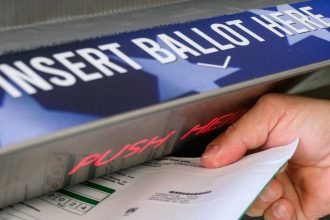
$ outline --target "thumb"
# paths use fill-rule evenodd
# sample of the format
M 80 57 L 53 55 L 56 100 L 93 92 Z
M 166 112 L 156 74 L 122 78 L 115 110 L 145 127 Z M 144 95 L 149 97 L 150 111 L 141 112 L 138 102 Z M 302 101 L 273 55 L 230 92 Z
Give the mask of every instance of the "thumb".
M 224 133 L 219 136 L 209 144 L 201 158 L 201 161 L 204 166 L 208 168 L 215 168 L 224 166 L 235 162 L 243 157 L 249 149 L 250 150 L 255 149 L 267 143 L 270 132 L 273 130 L 284 114 L 285 110 L 282 100 L 286 98 L 285 96 L 276 94 L 268 94 L 259 99 L 257 103 L 244 115 L 236 122 L 227 129 Z

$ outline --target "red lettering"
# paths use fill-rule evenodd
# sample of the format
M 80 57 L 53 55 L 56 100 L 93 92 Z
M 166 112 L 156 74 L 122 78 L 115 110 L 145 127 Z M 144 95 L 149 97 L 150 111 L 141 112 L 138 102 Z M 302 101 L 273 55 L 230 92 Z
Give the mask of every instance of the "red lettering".
M 189 136 L 191 135 L 189 134 L 193 134 L 192 133 L 201 131 L 204 127 L 203 125 L 201 128 L 200 124 L 199 124 L 195 126 L 184 135 L 182 136 L 180 140 L 181 140 L 181 141 L 185 139 Z
M 96 166 L 100 166 L 105 165 L 111 162 L 120 156 L 123 152 L 127 150 L 127 148 L 131 145 L 127 145 L 124 147 L 112 157 L 110 159 L 103 161 L 102 160 L 109 155 L 109 151 L 111 152 L 111 150 L 109 150 L 104 153 L 94 164 Z
M 228 124 L 232 124 L 242 117 L 247 111 L 247 109 L 244 109 L 240 111 L 235 113 L 235 115 L 231 118 L 228 119 L 226 123 Z
M 216 118 L 213 120 L 205 126 L 203 126 L 202 130 L 199 131 L 195 134 L 197 135 L 209 132 L 213 130 L 217 129 L 217 125 L 219 122 L 220 120 L 221 122 L 221 118 Z
M 102 162 L 102 160 L 103 160 L 112 152 L 111 148 L 110 150 L 107 150 L 104 154 L 103 153 L 101 157 L 99 157 L 99 158 L 95 163 L 96 166 L 100 166 L 106 164 L 107 162 L 108 161 Z
M 96 161 L 100 158 L 100 155 L 98 154 L 94 154 L 89 156 L 88 156 L 84 158 L 70 171 L 68 175 L 72 175 L 77 172 L 80 168 L 91 164 Z
M 147 140 L 149 139 L 146 139 L 139 141 L 131 145 L 128 149 L 129 151 L 133 151 L 131 152 L 123 157 L 123 158 L 127 158 L 132 156 L 137 153 L 138 153 L 141 148 L 141 147 L 137 145 L 142 144 L 143 144 L 149 141 Z
M 220 118 L 222 123 L 219 124 L 218 127 L 219 128 L 224 126 L 227 125 L 231 124 L 232 119 L 236 117 L 234 116 L 238 113 L 232 113 L 225 115 Z
M 234 118 L 234 117 L 236 113 L 230 113 L 225 115 L 224 115 L 208 124 L 206 128 L 201 130 L 201 131 L 196 134 L 197 135 L 206 133 L 211 131 L 216 130 L 226 125 L 231 124 L 228 122 L 233 121 L 230 119 Z
M 129 144 L 125 146 L 112 157 L 108 159 L 105 159 L 111 154 L 112 150 L 110 149 L 101 155 L 102 154 L 95 154 L 88 156 L 84 158 L 70 171 L 68 175 L 72 175 L 77 172 L 81 168 L 94 163 L 95 166 L 101 166 L 110 163 L 125 153 L 125 151 L 130 151 L 122 158 L 128 158 L 138 153 L 139 154 L 147 149 L 147 148 L 152 146 L 155 150 L 156 149 L 166 142 L 166 141 L 177 132 L 174 130 L 163 138 L 160 139 L 158 135 L 149 141 L 146 139 L 141 140 L 133 144 Z M 226 125 L 231 124 L 239 119 L 247 110 L 246 109 L 233 113 L 231 113 L 224 115 L 219 118 L 215 118 L 203 126 L 199 124 L 190 129 L 186 134 L 182 136 L 180 140 L 184 140 L 192 134 L 197 135 L 203 134 L 217 129 Z M 144 147 L 140 146 L 141 144 L 145 144 Z
M 166 137 L 163 138 L 158 140 L 159 136 L 157 136 L 153 138 L 138 152 L 139 154 L 145 150 L 149 147 L 153 145 L 156 145 L 152 148 L 156 149 L 157 148 L 167 141 L 172 135 L 176 133 L 176 130 L 173 130 L 173 131 L 169 133 Z
M 231 124 L 239 119 L 246 111 L 245 109 L 234 113 L 230 113 L 222 116 L 221 117 L 212 119 L 211 121 L 206 124 L 207 125 L 202 126 L 199 124 L 195 126 L 191 129 L 185 134 L 181 137 L 181 141 L 185 139 L 191 135 L 194 134 L 194 135 L 198 135 L 210 132 L 220 128 L 226 125 L 227 125 Z

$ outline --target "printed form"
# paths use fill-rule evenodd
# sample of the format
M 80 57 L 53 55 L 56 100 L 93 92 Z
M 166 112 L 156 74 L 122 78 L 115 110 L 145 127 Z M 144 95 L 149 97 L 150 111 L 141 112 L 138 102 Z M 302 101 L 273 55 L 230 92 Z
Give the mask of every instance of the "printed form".
M 195 220 L 212 219 L 232 220 L 239 219 L 245 212 L 254 200 L 272 178 L 292 156 L 298 144 L 298 139 L 291 144 L 248 155 L 238 162 L 219 169 L 208 169 L 201 167 L 200 158 L 189 158 L 167 157 L 142 164 L 138 166 L 76 185 L 62 189 L 32 200 L 23 202 L 4 209 L 0 212 L 0 219 L 9 220 L 88 220 L 92 219 L 103 220 L 177 220 L 186 219 Z

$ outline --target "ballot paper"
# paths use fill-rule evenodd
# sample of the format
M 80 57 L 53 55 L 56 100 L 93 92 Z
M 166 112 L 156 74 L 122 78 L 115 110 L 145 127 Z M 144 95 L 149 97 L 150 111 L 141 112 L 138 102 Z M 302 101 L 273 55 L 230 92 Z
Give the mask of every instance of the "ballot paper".
M 298 144 L 298 139 L 289 145 L 272 148 L 258 153 L 248 155 L 239 161 L 225 167 L 216 169 L 208 169 L 201 167 L 200 158 L 189 158 L 167 157 L 145 163 L 141 165 L 70 187 L 62 189 L 32 200 L 23 202 L 4 209 L 0 212 L 0 218 L 7 220 L 64 220 L 68 219 L 75 220 L 93 219 L 98 220 L 180 220 L 184 219 L 197 220 L 232 220 L 239 219 L 249 207 L 254 200 L 267 184 L 288 160 L 292 157 Z

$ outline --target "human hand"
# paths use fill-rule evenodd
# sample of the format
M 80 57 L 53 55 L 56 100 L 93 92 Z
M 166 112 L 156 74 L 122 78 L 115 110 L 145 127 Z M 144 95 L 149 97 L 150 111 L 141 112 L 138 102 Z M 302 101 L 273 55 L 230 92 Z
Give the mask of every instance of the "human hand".
M 300 97 L 276 94 L 268 94 L 259 99 L 255 106 L 250 110 L 240 119 L 231 126 L 222 134 L 210 143 L 206 149 L 201 159 L 203 165 L 208 168 L 215 168 L 224 166 L 232 163 L 240 159 L 249 151 L 260 150 L 290 143 L 296 138 L 300 137 L 300 143 L 292 159 L 288 162 L 287 167 L 273 179 L 255 201 L 253 205 L 247 213 L 249 216 L 260 216 L 264 215 L 266 219 L 276 220 L 299 219 L 297 220 L 313 219 L 317 219 L 330 214 L 330 101 L 326 100 L 319 100 Z

